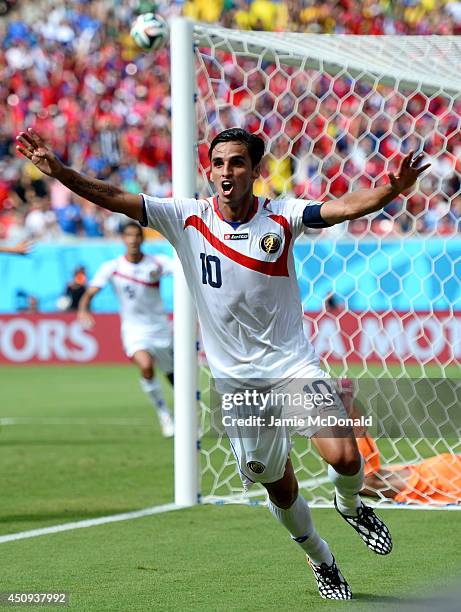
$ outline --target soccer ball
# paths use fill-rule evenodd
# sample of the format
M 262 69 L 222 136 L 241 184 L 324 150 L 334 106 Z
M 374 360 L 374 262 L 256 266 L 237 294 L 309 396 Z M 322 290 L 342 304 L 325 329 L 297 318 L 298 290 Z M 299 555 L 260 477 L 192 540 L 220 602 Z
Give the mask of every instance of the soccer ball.
M 130 34 L 135 43 L 143 50 L 158 50 L 165 44 L 168 39 L 169 33 L 168 25 L 164 18 L 159 15 L 152 13 L 138 15 L 132 26 Z

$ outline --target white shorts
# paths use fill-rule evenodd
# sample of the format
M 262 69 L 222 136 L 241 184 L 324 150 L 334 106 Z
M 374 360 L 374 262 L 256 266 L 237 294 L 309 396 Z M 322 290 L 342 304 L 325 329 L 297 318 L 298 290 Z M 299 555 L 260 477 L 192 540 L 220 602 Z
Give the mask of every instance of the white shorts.
M 132 327 L 130 328 L 122 328 L 121 338 L 124 350 L 127 356 L 131 359 L 136 352 L 141 350 L 146 351 L 152 356 L 156 364 L 164 373 L 168 374 L 173 372 L 173 339 L 171 335 L 159 335 L 157 331 L 140 327 Z
M 256 482 L 263 483 L 271 483 L 282 479 L 291 447 L 291 435 L 295 434 L 311 437 L 326 426 L 324 422 L 346 417 L 346 412 L 336 392 L 333 381 L 328 383 L 330 377 L 318 366 L 310 366 L 301 371 L 298 376 L 263 392 L 267 399 L 258 405 L 244 401 L 239 391 L 222 396 L 222 414 L 223 424 L 230 441 L 233 452 L 236 458 L 243 483 L 247 487 Z

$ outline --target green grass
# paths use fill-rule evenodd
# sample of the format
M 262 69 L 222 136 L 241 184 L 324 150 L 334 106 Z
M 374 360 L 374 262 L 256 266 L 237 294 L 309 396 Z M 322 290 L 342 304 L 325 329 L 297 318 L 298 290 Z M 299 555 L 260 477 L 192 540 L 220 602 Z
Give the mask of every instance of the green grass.
M 66 521 L 119 512 L 171 501 L 173 496 L 172 463 L 173 441 L 162 439 L 152 408 L 140 390 L 136 370 L 128 366 L 94 367 L 60 367 L 50 368 L 36 367 L 2 368 L 0 375 L 0 418 L 11 417 L 42 420 L 42 424 L 3 426 L 0 437 L 1 492 L 0 533 L 7 533 Z M 106 425 L 112 419 L 133 419 L 134 424 Z M 72 424 L 76 419 L 83 420 L 86 424 Z
M 346 605 L 321 601 L 301 553 L 264 508 L 227 506 L 223 507 L 206 506 L 113 525 L 103 526 L 1 545 L 2 558 L 9 560 L 2 572 L 2 590 L 26 589 L 30 591 L 48 589 L 66 590 L 71 593 L 73 610 L 266 610 L 289 609 L 293 610 L 346 609 Z M 386 516 L 394 536 L 396 548 L 389 558 L 380 558 L 367 551 L 352 530 L 329 510 L 314 510 L 314 516 L 318 529 L 328 539 L 357 599 L 352 609 L 366 609 L 371 605 L 393 610 L 413 594 L 419 596 L 433 584 L 439 589 L 460 569 L 457 553 L 449 543 L 458 519 L 455 512 L 401 511 L 386 511 Z M 431 537 L 428 551 L 428 532 Z
M 461 378 L 461 365 L 453 365 L 445 366 L 433 364 L 428 365 L 418 364 L 386 364 L 384 367 L 378 364 L 367 364 L 365 373 L 363 365 L 355 364 L 349 364 L 347 374 L 350 378 L 357 377 L 391 377 L 398 378 L 402 377 L 415 378 L 448 378 L 457 379 Z M 337 364 L 332 364 L 329 368 L 331 376 L 344 376 L 343 365 Z
M 72 610 L 270 610 L 290 608 L 294 610 L 351 609 L 351 605 L 321 601 L 298 548 L 263 507 L 233 506 L 203 506 L 134 520 L 0 544 L 0 591 L 70 591 Z M 171 502 L 173 498 L 173 442 L 161 437 L 149 403 L 140 390 L 136 370 L 130 366 L 80 367 L 3 367 L 0 372 L 0 417 L 30 418 L 38 421 L 2 427 L 0 438 L 0 535 Z M 395 549 L 390 558 L 380 558 L 367 551 L 354 532 L 330 510 L 316 509 L 313 514 L 319 531 L 329 542 L 355 593 L 354 609 L 398 609 L 411 598 L 441 588 L 459 574 L 461 564 L 454 535 L 459 532 L 458 512 L 389 510 L 383 511 L 394 535 Z

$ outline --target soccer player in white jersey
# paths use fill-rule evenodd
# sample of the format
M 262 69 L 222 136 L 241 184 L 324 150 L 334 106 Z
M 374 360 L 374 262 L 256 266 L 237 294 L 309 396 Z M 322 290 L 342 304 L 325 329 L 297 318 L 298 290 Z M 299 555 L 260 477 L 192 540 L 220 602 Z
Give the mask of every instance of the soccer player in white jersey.
M 89 311 L 91 299 L 110 282 L 120 302 L 121 330 L 122 342 L 125 352 L 132 362 L 138 366 L 141 374 L 141 388 L 148 396 L 156 410 L 163 435 L 170 438 L 174 433 L 173 420 L 167 407 L 161 385 L 155 374 L 156 367 L 163 371 L 173 385 L 173 341 L 171 327 L 164 309 L 160 294 L 160 281 L 161 277 L 172 273 L 172 261 L 168 256 L 144 254 L 142 250 L 143 236 L 142 227 L 134 220 L 123 225 L 122 238 L 126 248 L 125 254 L 103 264 L 94 276 L 79 303 L 78 318 L 85 327 L 94 326 L 94 319 Z
M 213 376 L 231 389 L 268 379 L 314 379 L 325 384 L 326 376 L 303 332 L 301 303 L 295 274 L 292 250 L 294 241 L 306 227 L 326 227 L 378 211 L 412 186 L 428 165 L 420 166 L 422 157 L 411 152 L 404 158 L 396 175 L 389 173 L 387 185 L 348 194 L 335 201 L 318 202 L 289 199 L 271 201 L 253 196 L 253 184 L 259 175 L 264 146 L 261 138 L 234 127 L 221 133 L 210 144 L 211 177 L 216 191 L 215 197 L 207 199 L 180 198 L 162 199 L 126 193 L 116 187 L 82 175 L 62 164 L 37 133 L 30 129 L 18 135 L 18 150 L 46 174 L 54 177 L 76 193 L 107 209 L 125 214 L 160 231 L 176 249 L 197 306 L 206 356 Z M 270 511 L 288 530 L 292 538 L 306 552 L 322 597 L 330 599 L 351 599 L 351 590 L 338 568 L 328 545 L 315 530 L 307 502 L 300 494 L 289 455 L 289 441 L 279 428 L 271 428 L 266 440 L 265 431 L 260 439 L 235 436 L 231 441 L 244 480 L 261 482 L 268 491 Z M 364 505 L 358 494 L 363 484 L 363 462 L 352 432 L 324 431 L 297 431 L 310 436 L 319 453 L 329 465 L 328 473 L 335 487 L 335 505 L 339 513 L 357 532 L 368 547 L 378 554 L 389 554 L 392 544 L 388 530 L 372 510 Z

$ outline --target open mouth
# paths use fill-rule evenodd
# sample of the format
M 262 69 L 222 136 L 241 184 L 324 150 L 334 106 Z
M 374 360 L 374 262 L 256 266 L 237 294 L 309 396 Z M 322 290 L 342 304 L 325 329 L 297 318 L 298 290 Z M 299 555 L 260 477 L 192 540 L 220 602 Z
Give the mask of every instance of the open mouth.
M 221 185 L 222 187 L 223 194 L 226 196 L 230 195 L 233 189 L 233 186 L 231 182 L 226 180 L 224 180 Z

